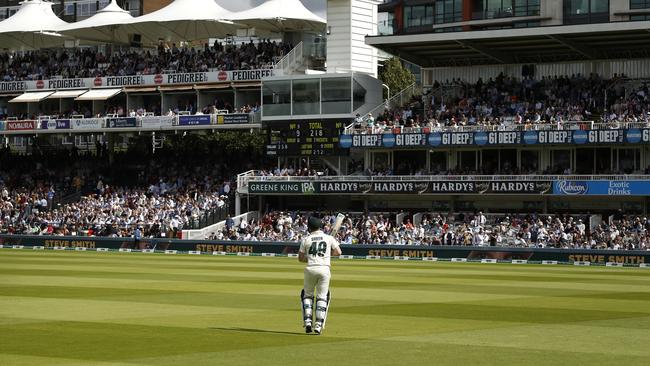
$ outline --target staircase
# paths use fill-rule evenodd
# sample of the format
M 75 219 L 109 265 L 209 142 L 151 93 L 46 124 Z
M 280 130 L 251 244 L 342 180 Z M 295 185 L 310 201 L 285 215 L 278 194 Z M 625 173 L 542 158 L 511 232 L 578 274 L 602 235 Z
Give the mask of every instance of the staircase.
M 386 110 L 390 110 L 401 107 L 410 102 L 413 97 L 420 96 L 422 93 L 422 88 L 420 87 L 414 82 L 400 91 L 389 99 L 386 100 L 381 104 L 370 110 L 369 113 L 371 113 L 373 117 L 375 117 L 381 114 Z M 354 123 L 346 127 L 343 134 L 352 134 L 352 131 Z M 363 122 L 366 122 L 368 118 L 368 113 L 363 118 Z
M 336 164 L 327 159 L 331 158 L 330 157 L 324 156 L 309 156 L 309 168 L 318 171 L 316 172 L 321 172 L 328 168 L 329 175 L 341 175 L 341 172 Z M 332 157 L 333 158 L 339 158 L 337 157 Z
M 300 42 L 290 51 L 281 59 L 275 64 L 273 68 L 275 76 L 289 75 L 303 71 L 304 71 L 303 44 L 303 42 Z

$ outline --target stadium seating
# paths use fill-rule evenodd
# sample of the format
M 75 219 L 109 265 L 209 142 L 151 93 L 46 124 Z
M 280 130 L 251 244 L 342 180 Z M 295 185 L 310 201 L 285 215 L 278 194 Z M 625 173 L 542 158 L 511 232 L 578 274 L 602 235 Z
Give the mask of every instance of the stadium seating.
M 394 215 L 387 213 L 348 213 L 337 238 L 344 244 L 439 245 L 543 247 L 601 249 L 650 249 L 650 221 L 645 217 L 616 215 L 612 219 L 612 224 L 599 224 L 589 228 L 589 215 L 566 215 L 540 216 L 535 214 L 519 215 L 485 215 L 481 212 L 474 214 L 461 213 L 454 215 L 430 214 L 424 215 L 416 225 L 407 217 L 398 223 Z M 243 221 L 237 226 L 226 226 L 223 231 L 215 235 L 210 239 L 256 241 L 298 241 L 307 234 L 307 213 L 274 211 L 266 214 L 259 220 Z M 326 224 L 324 231 L 328 231 L 335 218 L 335 214 L 327 213 L 319 213 Z
M 458 80 L 447 81 L 442 83 L 436 82 L 429 94 L 415 98 L 404 106 L 386 110 L 378 116 L 360 116 L 348 133 L 420 133 L 434 131 L 520 130 L 567 129 L 600 129 L 630 127 L 646 127 L 649 121 L 648 88 L 646 83 L 635 83 L 626 95 L 623 86 L 633 82 L 620 75 L 612 79 L 603 79 L 595 74 L 587 76 L 577 75 L 538 79 L 530 78 L 519 79 L 501 74 L 494 79 L 469 83 Z
M 256 44 L 226 45 L 216 42 L 211 46 L 206 44 L 203 49 L 179 48 L 174 45 L 170 48 L 166 48 L 161 45 L 156 52 L 134 50 L 118 51 L 108 55 L 93 49 L 56 50 L 41 50 L 16 54 L 0 54 L 0 81 L 34 80 L 56 78 L 75 78 L 107 76 L 146 75 L 164 73 L 182 73 L 218 70 L 239 70 L 269 68 L 284 54 L 293 48 L 290 44 L 278 43 L 267 40 Z

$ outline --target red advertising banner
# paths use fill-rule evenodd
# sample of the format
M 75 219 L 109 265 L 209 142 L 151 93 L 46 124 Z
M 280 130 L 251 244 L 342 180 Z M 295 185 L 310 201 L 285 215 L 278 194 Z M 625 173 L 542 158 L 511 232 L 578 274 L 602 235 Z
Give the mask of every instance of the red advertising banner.
M 32 120 L 25 120 L 21 121 L 7 121 L 5 127 L 6 130 L 11 131 L 28 130 L 32 130 L 36 129 L 36 121 Z

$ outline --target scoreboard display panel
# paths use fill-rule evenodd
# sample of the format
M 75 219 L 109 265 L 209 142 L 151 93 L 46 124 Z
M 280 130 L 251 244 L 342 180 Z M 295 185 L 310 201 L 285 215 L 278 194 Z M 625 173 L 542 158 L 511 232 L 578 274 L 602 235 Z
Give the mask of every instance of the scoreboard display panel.
M 352 121 L 344 119 L 327 119 L 325 120 L 303 120 L 281 121 L 271 121 L 267 122 L 268 136 L 267 155 L 290 156 L 338 156 L 349 154 L 349 149 L 340 148 L 339 137 L 346 127 Z

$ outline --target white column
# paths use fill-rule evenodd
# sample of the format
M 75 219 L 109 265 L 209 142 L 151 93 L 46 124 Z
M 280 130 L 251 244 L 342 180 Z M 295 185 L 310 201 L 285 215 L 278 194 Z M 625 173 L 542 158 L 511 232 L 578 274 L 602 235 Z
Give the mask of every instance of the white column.
M 540 21 L 542 26 L 559 25 L 563 25 L 563 0 L 546 0 L 541 2 L 540 7 L 540 16 L 544 17 L 548 17 L 552 19 Z
M 377 5 L 380 1 L 374 0 L 327 0 L 327 72 L 331 73 L 355 71 L 370 74 L 376 77 L 377 71 L 377 50 L 373 47 L 365 44 L 365 36 L 377 35 Z
M 610 0 L 610 22 L 621 21 L 625 21 L 629 20 L 629 15 L 614 15 L 617 13 L 630 11 L 630 0 Z

